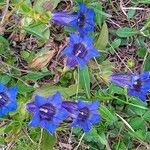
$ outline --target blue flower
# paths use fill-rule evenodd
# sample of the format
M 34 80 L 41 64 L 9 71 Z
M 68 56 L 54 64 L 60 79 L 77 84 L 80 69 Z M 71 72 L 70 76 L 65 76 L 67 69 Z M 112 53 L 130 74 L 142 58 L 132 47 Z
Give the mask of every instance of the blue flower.
M 94 20 L 95 14 L 93 9 L 90 9 L 85 6 L 85 4 L 81 3 L 79 3 L 79 6 L 80 8 L 77 13 L 74 13 L 70 14 L 66 12 L 57 12 L 52 14 L 52 21 L 55 23 L 76 28 L 79 32 L 80 33 L 83 35 L 89 32 L 92 32 L 94 29 Z
M 17 97 L 17 88 L 15 87 L 8 88 L 6 87 L 1 83 L 0 84 L 0 117 L 2 117 L 8 113 L 12 111 L 15 111 L 17 108 L 16 95 Z
M 27 110 L 33 113 L 33 117 L 30 123 L 29 122 L 29 126 L 33 127 L 40 126 L 40 127 L 45 129 L 51 134 L 53 134 L 55 131 L 56 127 L 58 127 L 61 122 L 68 117 L 68 112 L 62 106 L 62 100 L 61 96 L 59 92 L 58 92 L 52 96 L 47 97 L 49 98 L 45 98 L 41 96 L 38 96 L 40 95 L 35 96 L 35 101 L 27 104 Z
M 79 36 L 79 34 L 70 34 L 70 42 L 68 46 L 64 49 L 64 55 L 65 53 L 68 57 L 67 58 L 67 64 L 65 64 L 69 67 L 73 67 L 79 64 L 79 65 L 81 68 L 85 67 L 88 61 L 94 57 L 98 56 L 99 54 L 99 53 L 96 48 L 95 48 L 93 44 L 93 40 L 92 38 L 88 36 L 84 36 L 84 37 Z
M 144 102 L 146 100 L 146 96 L 147 94 L 150 90 L 150 72 L 143 72 L 145 73 L 137 74 L 117 74 L 110 76 L 110 78 L 111 82 L 116 84 L 122 87 L 127 87 L 128 91 L 128 95 L 130 96 L 134 96 L 138 98 Z
M 75 103 L 76 102 L 65 102 L 65 109 L 67 109 L 67 110 L 70 114 L 70 115 L 73 119 L 73 121 L 71 125 L 72 127 L 79 126 L 82 128 L 85 133 L 89 132 L 89 131 L 92 127 L 93 124 L 98 123 L 101 119 L 101 118 L 97 110 L 99 106 L 99 102 L 98 101 L 92 102 L 84 102 L 79 100 L 79 101 Z
M 63 25 L 72 27 L 72 24 L 71 23 L 75 20 L 77 19 L 77 15 L 68 13 L 66 12 L 55 12 L 57 13 L 53 13 L 52 16 L 52 20 L 51 21 L 55 23 Z
M 89 32 L 95 31 L 94 30 L 94 20 L 95 14 L 93 9 L 88 9 L 84 3 L 79 3 L 80 10 L 77 12 L 77 19 L 72 22 L 71 23 L 72 26 L 76 27 L 79 32 L 80 33 L 84 35 L 85 34 Z

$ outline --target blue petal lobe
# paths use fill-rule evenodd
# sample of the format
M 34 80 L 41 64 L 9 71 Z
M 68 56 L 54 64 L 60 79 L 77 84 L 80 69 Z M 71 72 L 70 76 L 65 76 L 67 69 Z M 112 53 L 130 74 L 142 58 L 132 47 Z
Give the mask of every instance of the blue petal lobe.
M 31 103 L 26 104 L 26 109 L 30 112 L 34 112 L 32 113 L 36 112 L 37 108 L 37 105 L 36 107 L 35 102 L 31 102 Z
M 93 102 L 92 102 L 89 107 L 90 110 L 97 110 L 99 107 L 99 101 L 98 100 Z
M 53 105 L 57 108 L 60 108 L 61 107 L 62 99 L 60 92 L 56 92 L 52 99 L 52 101 Z
M 137 97 L 138 98 L 142 101 L 145 102 L 146 98 L 146 93 L 141 91 L 138 91 L 140 92 L 133 90 L 135 89 L 129 89 L 128 91 L 128 95 Z
M 69 57 L 68 56 L 66 65 L 71 68 L 76 66 L 78 63 L 76 57 Z
M 35 103 L 37 106 L 41 106 L 47 103 L 48 102 L 46 98 L 42 97 L 43 96 L 36 95 L 35 98 Z
M 11 87 L 13 88 L 9 88 L 6 92 L 9 97 L 11 101 L 16 101 L 17 92 L 17 90 L 18 92 L 17 87 Z
M 67 55 L 71 55 L 72 53 L 73 47 L 70 45 L 68 46 L 64 49 L 64 54 Z
M 70 40 L 71 44 L 79 43 L 80 41 L 81 40 L 79 35 L 77 34 L 70 34 Z
M 60 109 L 62 110 L 59 110 L 55 116 L 54 115 L 53 121 L 55 125 L 59 125 L 62 120 L 66 119 L 69 115 L 69 113 L 67 112 L 68 111 L 63 108 Z
M 100 122 L 101 118 L 99 114 L 96 114 L 92 115 L 92 117 L 88 120 L 93 124 Z
M 12 103 L 8 103 L 5 107 L 8 107 L 6 108 L 10 111 L 15 111 L 17 108 L 17 103 L 15 102 L 10 102 Z
M 7 90 L 7 89 L 1 82 L 0 84 L 0 92 L 3 92 Z
M 34 127 L 39 126 L 40 120 L 39 114 L 38 113 L 34 115 L 30 123 L 29 122 L 29 126 Z
M 79 125 L 83 130 L 85 133 L 89 132 L 92 126 L 92 125 L 89 121 L 81 122 L 80 120 Z
M 87 62 L 85 62 L 87 61 L 78 57 L 77 60 L 81 68 L 84 68 L 85 67 Z

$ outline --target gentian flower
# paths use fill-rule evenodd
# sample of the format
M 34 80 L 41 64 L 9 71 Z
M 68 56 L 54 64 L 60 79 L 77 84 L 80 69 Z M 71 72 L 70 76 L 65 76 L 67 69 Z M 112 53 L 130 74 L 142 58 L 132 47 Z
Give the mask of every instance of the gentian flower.
M 70 117 L 74 118 L 73 119 L 73 121 L 71 125 L 72 127 L 79 126 L 83 129 L 83 131 L 87 133 L 91 129 L 93 124 L 98 123 L 101 119 L 100 115 L 99 115 L 97 110 L 99 106 L 99 105 L 98 101 L 92 102 L 84 102 L 79 100 L 78 102 L 63 102 L 63 105 L 62 106 L 70 113 Z
M 116 84 L 122 87 L 126 87 L 128 90 L 128 95 L 130 96 L 134 96 L 138 98 L 142 101 L 144 102 L 146 100 L 146 96 L 147 94 L 150 90 L 150 72 L 143 72 L 145 73 L 137 74 L 119 74 L 111 75 L 110 78 L 111 82 Z
M 15 87 L 8 88 L 6 87 L 1 83 L 0 84 L 0 117 L 2 117 L 8 113 L 12 111 L 15 111 L 17 108 L 16 95 L 17 97 L 17 88 Z
M 79 36 L 79 34 L 70 34 L 70 42 L 68 46 L 64 49 L 64 55 L 65 53 L 68 57 L 67 60 L 67 64 L 65 64 L 69 67 L 73 67 L 79 64 L 79 65 L 81 68 L 85 67 L 87 63 L 90 59 L 99 55 L 99 53 L 96 48 L 95 48 L 93 44 L 93 40 L 92 38 L 88 36 L 84 36 L 84 37 Z
M 95 14 L 93 9 L 90 9 L 85 6 L 86 5 L 82 3 L 78 3 L 80 8 L 77 13 L 58 12 L 52 14 L 52 22 L 67 26 L 73 27 L 77 29 L 82 35 L 88 33 L 88 32 L 92 32 L 94 29 L 94 20 Z
M 58 127 L 61 122 L 68 117 L 68 112 L 62 106 L 62 100 L 61 96 L 59 92 L 58 92 L 52 96 L 47 97 L 49 98 L 45 98 L 41 96 L 38 96 L 40 95 L 35 96 L 35 101 L 27 104 L 27 110 L 33 113 L 33 117 L 30 123 L 29 122 L 29 126 L 33 127 L 40 126 L 40 127 L 45 129 L 51 134 L 53 134 L 55 131 L 56 127 Z

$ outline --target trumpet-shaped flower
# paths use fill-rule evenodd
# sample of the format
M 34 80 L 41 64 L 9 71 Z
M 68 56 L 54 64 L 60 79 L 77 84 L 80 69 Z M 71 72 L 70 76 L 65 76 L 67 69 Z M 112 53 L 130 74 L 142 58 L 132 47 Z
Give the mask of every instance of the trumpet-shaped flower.
M 78 65 L 82 68 L 86 66 L 87 62 L 94 57 L 98 56 L 99 54 L 99 53 L 95 47 L 94 47 L 93 43 L 93 39 L 91 37 L 87 36 L 81 37 L 80 35 L 76 34 L 70 34 L 70 42 L 68 46 L 64 49 L 64 54 L 67 55 L 67 64 L 65 64 L 69 67 L 73 67 L 77 65 Z
M 100 115 L 99 115 L 97 110 L 99 106 L 99 102 L 98 101 L 92 102 L 84 102 L 79 100 L 78 102 L 68 102 L 67 100 L 65 103 L 64 101 L 62 106 L 69 112 L 70 116 L 71 117 L 73 118 L 72 127 L 78 126 L 82 128 L 85 133 L 89 132 L 89 131 L 92 127 L 93 124 L 98 123 L 101 119 Z
M 0 117 L 2 117 L 8 113 L 12 111 L 15 111 L 17 108 L 16 95 L 17 97 L 17 88 L 15 87 L 8 88 L 6 87 L 1 83 L 0 84 Z
M 55 23 L 76 28 L 79 32 L 80 33 L 83 35 L 89 32 L 92 32 L 94 29 L 94 18 L 95 14 L 93 9 L 90 9 L 85 6 L 85 4 L 81 3 L 79 3 L 79 5 L 80 9 L 75 13 L 59 12 L 53 13 L 52 16 L 52 21 Z
M 138 98 L 144 102 L 146 100 L 146 96 L 147 94 L 150 90 L 150 72 L 143 72 L 145 73 L 137 74 L 115 74 L 110 76 L 110 81 L 111 79 L 112 83 L 114 83 L 122 87 L 127 87 L 128 91 L 128 95 L 137 97 Z
M 28 124 L 32 127 L 40 126 L 40 127 L 45 129 L 51 134 L 53 134 L 55 131 L 56 127 L 58 127 L 61 122 L 66 118 L 68 117 L 68 112 L 62 106 L 62 100 L 61 96 L 59 92 L 58 91 L 55 95 L 51 96 L 47 97 L 49 98 L 45 98 L 43 97 L 38 95 L 35 97 L 35 101 L 27 104 L 27 110 L 33 113 L 33 117 L 30 123 Z

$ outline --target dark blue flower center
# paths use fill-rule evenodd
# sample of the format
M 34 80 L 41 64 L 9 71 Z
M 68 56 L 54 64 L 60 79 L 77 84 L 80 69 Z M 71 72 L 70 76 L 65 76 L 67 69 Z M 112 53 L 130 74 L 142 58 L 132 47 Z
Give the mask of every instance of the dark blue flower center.
M 140 91 L 141 87 L 142 87 L 142 83 L 141 79 L 138 79 L 134 81 L 133 86 L 136 91 Z
M 48 103 L 46 104 L 45 104 L 41 106 L 40 107 L 39 109 L 40 113 L 40 117 L 41 119 L 50 121 L 55 114 L 56 113 L 56 109 L 52 104 Z
M 78 25 L 80 28 L 84 26 L 85 25 L 86 17 L 84 13 L 80 13 L 78 19 Z
M 0 107 L 2 107 L 6 105 L 8 103 L 9 99 L 9 98 L 6 93 L 2 92 L 0 94 Z
M 80 58 L 84 58 L 87 54 L 88 52 L 84 45 L 85 44 L 79 43 L 75 44 L 74 43 L 73 50 L 73 54 L 78 57 Z
M 86 107 L 85 107 L 81 109 L 80 108 L 78 118 L 80 121 L 84 121 L 89 118 L 90 113 L 88 108 Z

